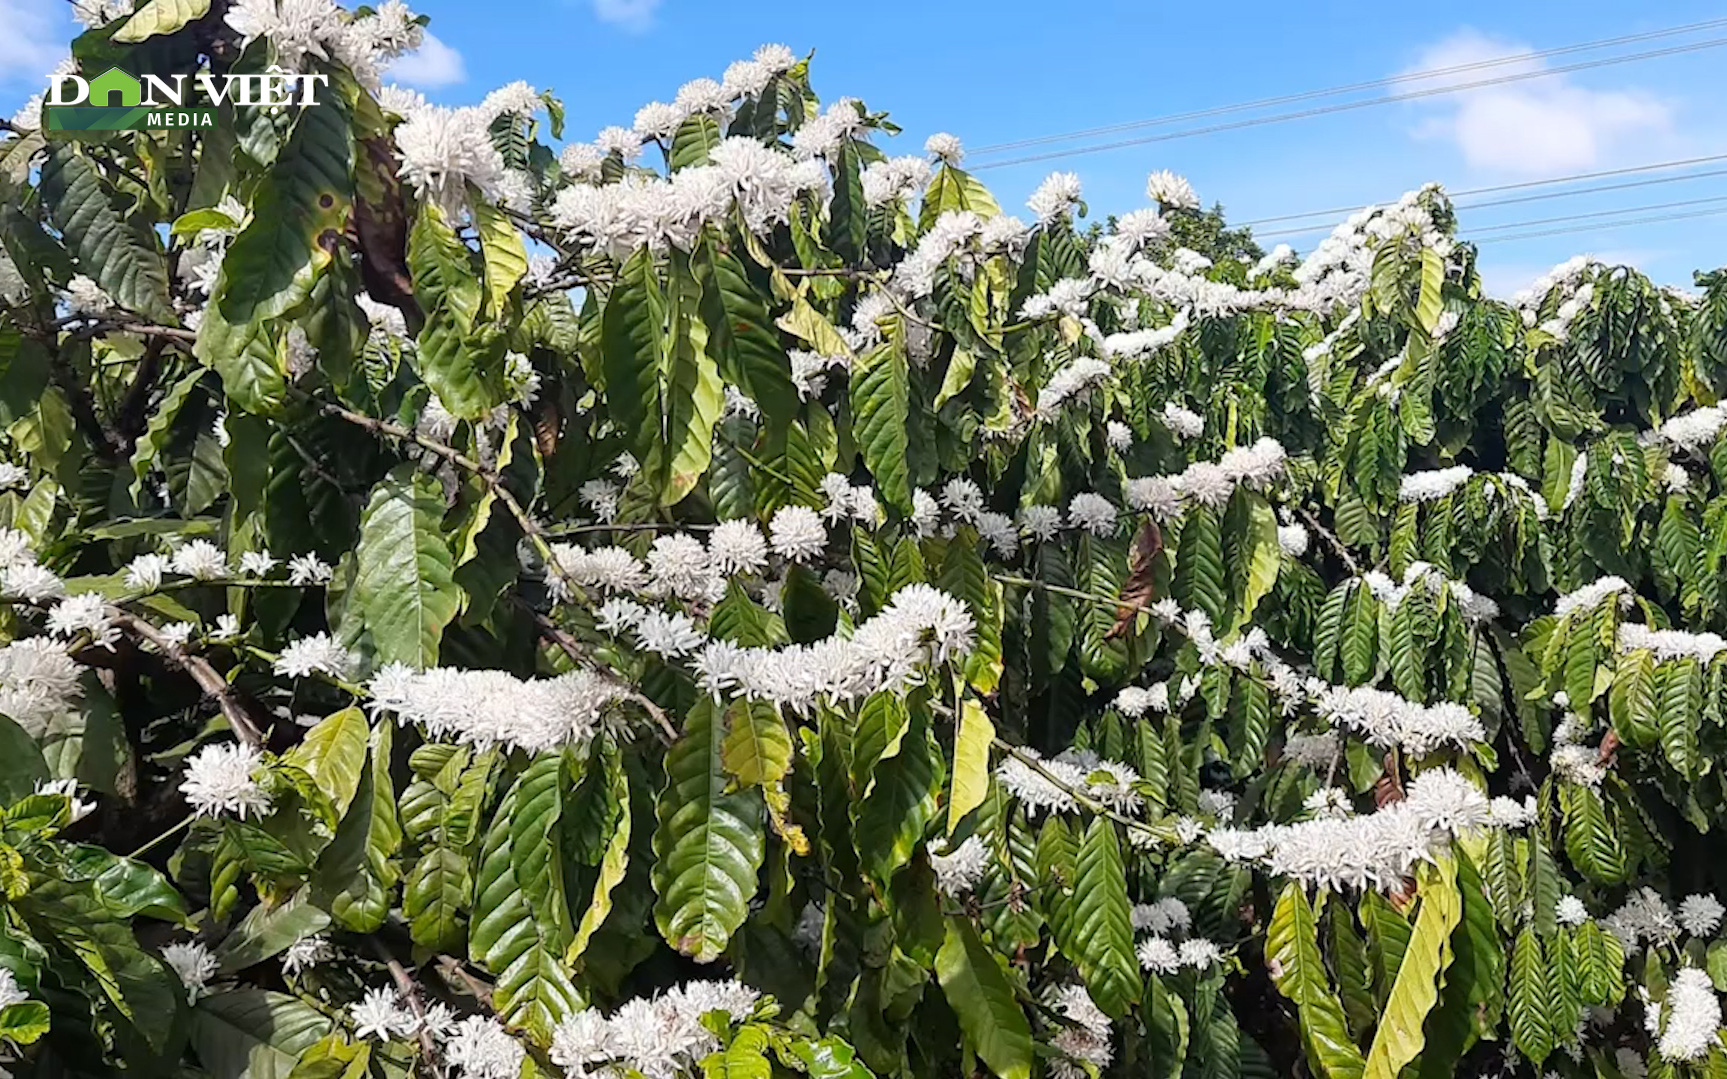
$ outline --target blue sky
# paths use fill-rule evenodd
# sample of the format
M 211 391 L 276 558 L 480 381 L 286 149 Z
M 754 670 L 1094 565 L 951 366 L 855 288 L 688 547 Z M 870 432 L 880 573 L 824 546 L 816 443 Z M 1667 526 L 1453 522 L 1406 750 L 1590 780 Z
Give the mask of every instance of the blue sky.
M 850 94 L 889 112 L 906 130 L 889 151 L 914 154 L 932 131 L 952 131 L 972 147 L 1212 107 L 1719 17 L 1720 5 L 1688 0 L 1641 6 L 1586 0 L 1406 5 L 1330 2 L 1171 5 L 1099 0 L 885 0 L 843 5 L 784 0 L 493 0 L 419 0 L 437 41 L 399 72 L 440 102 L 467 103 L 518 77 L 559 92 L 568 107 L 571 138 L 587 138 L 607 123 L 628 124 L 642 102 L 671 99 L 682 82 L 700 75 L 719 76 L 726 64 L 770 40 L 815 53 L 813 80 L 823 98 Z M 976 169 L 1011 209 L 1053 168 L 1078 172 L 1094 216 L 1140 207 L 1148 170 L 1174 168 L 1237 221 L 1387 200 L 1430 179 L 1461 189 L 1727 152 L 1727 121 L 1711 106 L 1727 87 L 1727 47 L 1319 117 L 1011 167 Z M 1665 283 L 1688 283 L 1691 269 L 1727 263 L 1727 215 L 1483 245 L 1483 268 L 1496 292 L 1516 288 L 1552 264 L 1581 251 L 1635 264 Z M 0 0 L 0 115 L 29 92 L 72 31 L 64 0 Z M 1611 192 L 1461 212 L 1463 231 L 1625 207 L 1727 196 L 1727 175 Z M 1624 48 L 1628 52 L 1727 35 L 1724 29 Z M 1324 233 L 1266 237 L 1308 247 Z M 1608 55 L 1596 52 L 1544 61 L 1551 66 Z M 1721 204 L 1653 210 L 1651 214 L 1727 208 Z

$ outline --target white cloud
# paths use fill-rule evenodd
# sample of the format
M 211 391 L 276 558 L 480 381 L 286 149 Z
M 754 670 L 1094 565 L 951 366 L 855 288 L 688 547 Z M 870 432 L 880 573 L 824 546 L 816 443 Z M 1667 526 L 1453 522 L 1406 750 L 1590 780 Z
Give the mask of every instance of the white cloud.
M 591 0 L 596 18 L 631 32 L 642 32 L 650 27 L 662 0 Z
M 395 60 L 387 70 L 387 74 L 396 81 L 424 89 L 438 88 L 463 82 L 467 77 L 464 62 L 460 52 L 443 42 L 431 33 L 426 33 L 419 49 Z
M 27 84 L 32 91 L 41 89 L 40 85 L 66 52 L 66 35 L 61 32 L 60 21 L 56 16 L 61 6 L 53 0 L 0 0 L 0 26 L 5 28 L 0 35 L 0 84 Z
M 1539 175 L 1588 169 L 1672 136 L 1673 110 L 1669 103 L 1639 89 L 1595 90 L 1578 85 L 1565 75 L 1553 75 L 1433 97 L 1419 106 L 1430 115 L 1414 132 L 1418 137 L 1452 142 L 1471 168 L 1496 173 Z M 1400 90 L 1475 83 L 1509 74 L 1543 70 L 1547 63 L 1530 55 L 1530 48 L 1464 29 L 1425 51 L 1411 71 L 1445 68 L 1511 56 L 1529 57 L 1521 61 L 1413 82 Z

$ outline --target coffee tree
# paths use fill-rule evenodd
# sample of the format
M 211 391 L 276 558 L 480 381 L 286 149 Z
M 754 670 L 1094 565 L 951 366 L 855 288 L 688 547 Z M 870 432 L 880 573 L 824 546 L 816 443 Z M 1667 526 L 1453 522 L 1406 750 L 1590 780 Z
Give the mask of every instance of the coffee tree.
M 1056 173 L 1011 217 L 940 134 L 921 156 L 887 156 L 893 123 L 855 99 L 817 100 L 806 60 L 773 45 L 584 142 L 563 143 L 564 104 L 520 82 L 456 109 L 381 83 L 381 71 L 423 31 L 397 0 L 347 13 L 326 0 L 91 0 L 65 74 L 326 76 L 314 105 L 229 95 L 210 128 L 64 133 L 38 99 L 11 120 L 0 150 L 0 1042 L 18 1075 L 862 1078 L 869 1076 L 1677 1076 L 1727 1073 L 1717 989 L 1727 986 L 1714 826 L 1725 805 L 1727 509 L 1727 280 L 1703 274 L 1693 295 L 1581 258 L 1508 303 L 1489 298 L 1438 188 L 1353 216 L 1302 261 L 1282 248 L 1256 260 L 1176 175 L 1153 174 L 1145 207 L 1087 231 L 1079 179 Z

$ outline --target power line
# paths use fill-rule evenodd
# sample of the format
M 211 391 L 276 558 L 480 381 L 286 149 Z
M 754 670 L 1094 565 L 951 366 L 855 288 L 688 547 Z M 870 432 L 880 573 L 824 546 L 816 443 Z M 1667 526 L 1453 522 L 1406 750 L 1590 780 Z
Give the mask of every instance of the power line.
M 1525 204 L 1561 198 L 1579 196 L 1723 176 L 1727 176 L 1727 169 L 1715 169 L 1675 176 L 1592 186 L 1548 193 L 1469 203 L 1454 206 L 1459 211 Z M 1255 234 L 1255 239 L 1271 239 L 1328 232 L 1336 226 L 1332 223 L 1318 225 L 1293 227 L 1270 230 Z M 1502 227 L 1497 224 L 1471 230 L 1475 232 Z
M 1563 46 L 1397 75 L 1374 80 L 1265 98 L 1257 100 L 1126 122 L 1072 132 L 1033 137 L 972 148 L 968 152 L 975 157 L 1011 150 L 1205 118 L 1396 85 L 1409 82 L 1580 52 L 1691 33 L 1727 25 L 1727 19 L 1715 19 L 1701 22 Z
M 1542 237 L 1608 230 L 1622 227 L 1719 216 L 1727 213 L 1727 207 L 1707 210 L 1653 216 L 1622 221 L 1601 222 L 1578 226 L 1540 230 L 1532 232 L 1489 237 L 1478 242 L 1482 245 Z
M 1631 62 L 1682 54 L 1727 45 L 1727 38 L 1715 38 L 1704 41 L 1528 72 L 1513 73 L 1495 78 L 1407 92 L 1207 126 L 1019 157 L 1002 161 L 981 163 L 974 166 L 974 171 L 1006 167 L 1205 135 L 1333 114 L 1374 106 L 1430 97 Z
M 1629 207 L 1593 212 L 1566 215 L 1484 226 L 1471 230 L 1471 234 L 1506 231 L 1535 226 L 1614 217 L 1626 214 L 1727 202 L 1727 196 L 1716 196 Z
M 1676 168 L 1727 160 L 1727 153 L 1669 161 L 1541 179 L 1487 186 L 1447 192 L 1448 196 L 1454 200 L 1471 196 L 1560 184 Z M 1243 227 L 1324 216 L 1328 217 L 1355 212 L 1363 207 L 1360 203 L 1307 212 L 1271 216 L 1231 223 L 1233 227 Z

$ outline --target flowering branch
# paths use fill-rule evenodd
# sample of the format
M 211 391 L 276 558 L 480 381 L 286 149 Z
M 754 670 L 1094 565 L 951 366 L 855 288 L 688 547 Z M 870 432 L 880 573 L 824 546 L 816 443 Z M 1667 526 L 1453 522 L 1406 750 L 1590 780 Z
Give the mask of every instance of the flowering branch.
M 438 1062 L 436 1045 L 424 1022 L 425 1012 L 421 1002 L 417 983 L 405 968 L 376 937 L 369 937 L 369 942 L 379 958 L 383 960 L 391 975 L 402 998 L 406 1002 L 416 1021 L 417 1035 L 422 1059 L 434 1076 L 442 1077 L 444 1073 Z
M 608 672 L 595 667 L 574 637 L 560 627 L 548 615 L 521 604 L 531 614 L 542 637 L 559 647 L 572 662 L 594 670 L 617 688 L 621 698 L 639 705 L 656 723 L 663 740 L 668 745 L 676 741 L 678 732 L 658 705 L 620 680 L 610 677 Z
M 1080 805 L 1094 814 L 1103 816 L 1126 827 L 1141 829 L 1146 827 L 1144 822 L 1134 820 L 1118 813 L 1092 798 L 1086 790 L 1072 786 L 1047 767 L 1041 759 L 1008 742 L 997 736 L 991 741 L 996 749 L 1010 756 L 1071 797 Z

